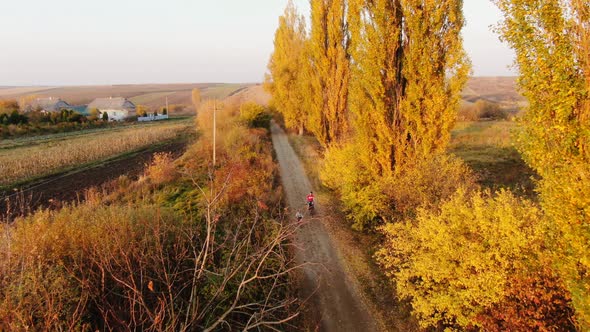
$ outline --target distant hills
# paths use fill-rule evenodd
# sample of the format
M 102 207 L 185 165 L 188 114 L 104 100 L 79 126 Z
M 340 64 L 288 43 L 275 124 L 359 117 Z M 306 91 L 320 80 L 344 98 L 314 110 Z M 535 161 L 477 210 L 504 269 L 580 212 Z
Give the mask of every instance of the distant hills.
M 234 84 L 212 83 L 198 83 L 196 84 L 151 84 L 129 85 L 108 85 L 86 86 L 69 86 L 59 87 L 47 86 L 25 87 L 0 87 L 0 99 L 18 99 L 25 96 L 52 97 L 63 99 L 72 105 L 84 105 L 89 103 L 96 98 L 107 97 L 124 97 L 129 99 L 136 104 L 144 105 L 150 108 L 158 108 L 164 105 L 167 97 L 170 105 L 178 104 L 187 105 L 192 105 L 191 93 L 194 88 L 201 89 L 202 98 L 217 98 L 222 99 L 240 90 L 256 84 Z
M 526 99 L 518 93 L 517 81 L 517 77 L 473 77 L 468 81 L 467 85 L 462 94 L 463 98 L 466 102 L 473 103 L 480 99 L 501 104 L 505 106 L 512 106 L 517 107 L 526 104 Z
M 229 97 L 255 101 L 264 104 L 268 103 L 269 97 L 259 84 L 193 83 L 195 84 L 154 84 L 120 85 L 68 86 L 0 87 L 0 99 L 18 99 L 25 96 L 54 97 L 62 99 L 73 105 L 84 105 L 99 97 L 125 97 L 137 104 L 145 105 L 150 108 L 158 108 L 164 105 L 167 96 L 170 105 L 178 104 L 185 105 L 191 105 L 191 91 L 195 88 L 201 89 L 202 98 L 212 98 L 223 99 Z M 480 99 L 515 107 L 527 102 L 517 91 L 516 77 L 473 77 L 469 81 L 462 95 L 465 103 L 472 103 Z

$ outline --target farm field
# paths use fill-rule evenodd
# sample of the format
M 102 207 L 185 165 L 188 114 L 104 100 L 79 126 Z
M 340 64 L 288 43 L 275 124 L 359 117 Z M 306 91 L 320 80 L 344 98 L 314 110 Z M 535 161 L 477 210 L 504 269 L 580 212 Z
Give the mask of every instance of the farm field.
M 109 130 L 95 130 L 64 134 L 48 135 L 36 137 L 3 141 L 0 147 L 0 173 L 4 175 L 0 180 L 0 186 L 8 186 L 12 184 L 28 181 L 76 168 L 119 155 L 160 143 L 172 140 L 188 130 L 192 123 L 190 119 L 179 120 L 116 128 Z
M 141 104 L 156 109 L 164 105 L 167 96 L 169 105 L 175 104 L 188 106 L 192 105 L 191 97 L 191 93 L 194 88 L 200 88 L 202 98 L 210 98 L 223 99 L 238 91 L 250 86 L 255 86 L 255 84 L 198 83 L 193 84 L 155 84 L 121 85 L 87 86 L 39 87 L 0 87 L 0 99 L 18 99 L 26 96 L 49 97 L 61 98 L 72 105 L 82 105 L 90 103 L 94 98 L 109 97 L 124 97 L 129 99 L 136 104 Z
M 30 146 L 52 141 L 55 142 L 61 140 L 67 140 L 75 137 L 80 136 L 103 132 L 107 132 L 122 131 L 138 125 L 149 125 L 151 124 L 128 123 L 119 123 L 111 122 L 112 126 L 84 129 L 55 133 L 37 135 L 33 134 L 20 137 L 1 139 L 0 142 L 0 150 L 14 148 L 20 146 Z M 173 118 L 177 120 L 181 118 Z

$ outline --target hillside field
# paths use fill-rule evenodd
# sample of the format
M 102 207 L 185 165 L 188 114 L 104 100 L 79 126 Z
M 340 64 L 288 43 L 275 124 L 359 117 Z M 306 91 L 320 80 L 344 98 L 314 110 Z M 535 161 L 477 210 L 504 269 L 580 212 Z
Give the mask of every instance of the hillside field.
M 51 86 L 27 87 L 0 87 L 0 99 L 18 99 L 25 96 L 52 97 L 63 99 L 72 105 L 84 105 L 99 97 L 124 97 L 130 99 L 133 103 L 144 105 L 151 109 L 157 109 L 164 106 L 167 96 L 169 105 L 181 105 L 188 106 L 186 113 L 192 113 L 191 91 L 195 88 L 201 89 L 201 95 L 203 99 L 211 98 L 222 99 L 239 95 L 241 99 L 251 100 L 261 104 L 267 104 L 270 97 L 264 90 L 261 84 L 249 83 L 238 84 L 210 83 L 192 83 L 188 84 L 154 84 L 122 85 L 84 86 L 67 86 L 63 87 Z M 480 99 L 500 104 L 509 108 L 515 108 L 525 104 L 524 98 L 517 92 L 516 77 L 471 77 L 462 95 L 465 103 L 472 103 Z
M 177 105 L 192 106 L 191 93 L 194 88 L 199 88 L 203 99 L 211 98 L 222 99 L 227 97 L 247 87 L 256 86 L 256 84 L 236 84 L 214 83 L 196 83 L 192 84 L 156 84 L 122 85 L 84 86 L 66 86 L 62 87 L 52 86 L 26 87 L 0 87 L 0 99 L 19 99 L 26 96 L 61 98 L 72 105 L 86 105 L 96 98 L 107 97 L 124 97 L 129 99 L 134 103 L 144 105 L 151 109 L 157 109 L 165 105 L 167 96 L 169 105 Z

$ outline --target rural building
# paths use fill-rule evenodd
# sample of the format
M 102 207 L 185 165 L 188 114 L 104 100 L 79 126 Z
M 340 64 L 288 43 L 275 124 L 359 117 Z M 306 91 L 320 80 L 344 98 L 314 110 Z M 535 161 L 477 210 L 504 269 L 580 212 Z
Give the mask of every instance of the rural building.
M 110 97 L 108 98 L 97 98 L 87 106 L 87 110 L 97 109 L 101 113 L 99 114 L 100 118 L 106 112 L 108 115 L 109 121 L 120 121 L 124 120 L 129 117 L 135 115 L 136 107 L 133 103 L 125 98 L 119 97 Z
M 32 111 L 53 112 L 58 112 L 64 109 L 71 109 L 71 105 L 64 101 L 59 98 L 49 97 L 47 98 L 38 98 L 33 101 L 26 107 L 26 111 Z

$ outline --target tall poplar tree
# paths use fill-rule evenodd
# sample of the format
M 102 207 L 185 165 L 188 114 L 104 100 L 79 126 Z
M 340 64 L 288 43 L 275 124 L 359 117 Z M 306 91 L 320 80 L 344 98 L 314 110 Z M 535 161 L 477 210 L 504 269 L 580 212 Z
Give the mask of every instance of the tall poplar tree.
M 403 189 L 399 188 L 401 177 L 418 164 L 427 167 L 427 161 L 443 163 L 448 158 L 432 158 L 433 154 L 443 152 L 450 138 L 450 131 L 455 119 L 461 91 L 467 79 L 469 64 L 462 46 L 461 30 L 464 24 L 462 9 L 462 0 L 425 1 L 421 0 L 348 0 L 347 25 L 350 32 L 351 76 L 350 82 L 351 140 L 327 150 L 322 179 L 326 185 L 340 192 L 344 205 L 355 220 L 355 227 L 362 228 L 376 219 L 391 217 L 391 210 L 403 205 L 395 202 L 395 195 L 404 196 Z M 439 169 L 453 170 L 440 163 Z
M 554 246 L 556 270 L 565 281 L 570 291 L 581 330 L 590 330 L 590 19 L 590 2 L 579 0 L 495 0 L 504 15 L 504 21 L 499 29 L 503 37 L 516 52 L 520 87 L 529 104 L 521 124 L 518 146 L 528 164 L 535 169 L 542 178 L 538 187 L 542 207 L 548 220 Z
M 469 67 L 463 47 L 460 33 L 464 23 L 462 12 L 462 0 L 425 1 L 419 0 L 351 0 L 349 20 L 353 44 L 352 52 L 354 63 L 351 93 L 351 108 L 353 112 L 357 139 L 373 157 L 367 162 L 376 176 L 390 175 L 406 161 L 430 155 L 431 153 L 444 150 L 449 139 L 460 97 L 460 92 L 466 81 Z
M 348 0 L 311 0 L 311 35 L 308 45 L 309 67 L 307 71 L 308 79 L 311 84 L 308 97 L 310 101 L 310 116 L 308 122 L 308 126 L 322 144 L 326 147 L 331 143 L 340 141 L 348 132 L 349 127 L 348 106 L 348 94 L 350 75 L 350 39 L 347 22 Z
M 370 169 L 370 173 L 376 176 L 391 174 L 395 163 L 395 145 L 399 139 L 395 138 L 404 132 L 400 109 L 400 103 L 404 93 L 405 82 L 402 76 L 403 54 L 402 23 L 403 19 L 400 1 L 382 0 L 369 1 L 365 0 L 351 0 L 349 20 L 353 44 L 351 52 L 355 62 L 352 71 L 352 80 L 350 96 L 355 132 L 356 143 L 363 148 L 359 150 L 359 155 L 363 160 L 363 164 Z
M 461 31 L 464 25 L 463 8 L 463 0 L 442 0 L 434 1 L 412 0 L 401 0 L 404 19 L 404 61 L 403 76 L 406 81 L 401 108 L 404 119 L 407 123 L 407 137 L 398 137 L 398 144 L 404 142 L 411 147 L 404 154 L 421 158 L 444 150 L 450 138 L 450 133 L 455 121 L 460 99 L 460 94 L 467 80 L 470 67 L 463 46 Z
M 268 65 L 269 73 L 266 78 L 265 87 L 272 95 L 271 103 L 284 117 L 286 126 L 290 128 L 296 128 L 302 135 L 307 118 L 307 111 L 304 106 L 307 91 L 306 87 L 307 83 L 304 74 L 304 67 L 307 63 L 305 50 L 306 32 L 304 18 L 298 14 L 293 2 L 289 1 L 284 13 L 279 19 L 279 26 L 275 34 L 274 44 L 275 48 Z

